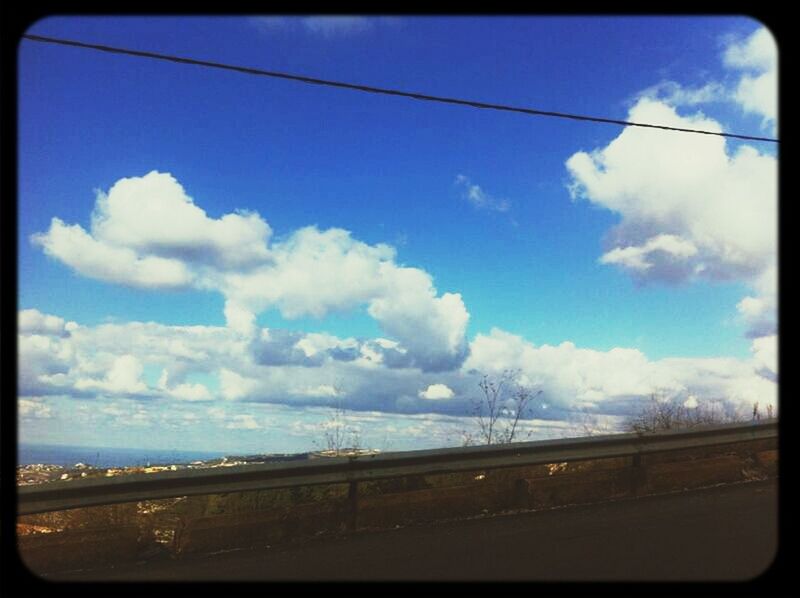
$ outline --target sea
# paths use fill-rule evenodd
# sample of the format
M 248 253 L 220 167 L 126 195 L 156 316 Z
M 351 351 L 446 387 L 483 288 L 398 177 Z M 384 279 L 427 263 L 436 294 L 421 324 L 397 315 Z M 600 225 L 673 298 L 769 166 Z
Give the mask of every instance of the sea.
M 19 444 L 18 449 L 18 465 L 37 464 L 49 464 L 70 467 L 78 463 L 82 463 L 100 468 L 139 466 L 188 463 L 199 460 L 207 460 L 227 456 L 224 452 L 170 450 L 102 447 L 93 447 L 35 444 Z

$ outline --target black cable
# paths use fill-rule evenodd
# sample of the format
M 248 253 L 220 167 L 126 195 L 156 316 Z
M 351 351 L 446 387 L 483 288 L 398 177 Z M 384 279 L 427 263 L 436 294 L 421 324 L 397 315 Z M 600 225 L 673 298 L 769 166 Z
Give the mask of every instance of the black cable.
M 477 108 L 570 119 L 628 126 L 642 127 L 682 132 L 720 136 L 740 139 L 778 143 L 779 139 L 666 126 L 558 112 L 540 110 L 437 96 L 328 80 L 213 62 L 148 52 L 35 35 L 23 34 L 23 38 L 38 42 L 65 45 L 114 53 L 235 71 L 247 74 L 258 75 L 297 81 L 304 83 L 350 89 L 370 93 L 398 96 L 427 101 L 469 106 Z

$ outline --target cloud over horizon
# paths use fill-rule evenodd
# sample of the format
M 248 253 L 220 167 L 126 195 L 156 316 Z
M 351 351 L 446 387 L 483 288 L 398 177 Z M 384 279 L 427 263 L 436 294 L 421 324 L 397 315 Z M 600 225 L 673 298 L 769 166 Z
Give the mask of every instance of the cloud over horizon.
M 481 374 L 496 375 L 507 369 L 519 369 L 521 383 L 540 389 L 552 413 L 536 413 L 540 417 L 565 417 L 567 413 L 590 409 L 600 413 L 619 414 L 619 405 L 626 402 L 628 411 L 651 394 L 686 394 L 709 400 L 723 398 L 739 406 L 775 404 L 777 395 L 776 337 L 758 339 L 751 359 L 721 358 L 668 358 L 652 361 L 637 349 L 619 348 L 603 351 L 577 347 L 571 342 L 537 346 L 522 337 L 496 328 L 488 334 L 479 334 L 471 341 L 469 357 L 458 370 L 430 374 L 409 363 L 384 362 L 382 349 L 392 356 L 401 347 L 388 339 L 358 339 L 263 328 L 259 335 L 264 343 L 273 344 L 266 359 L 263 347 L 222 326 L 171 326 L 154 323 L 132 322 L 74 327 L 68 337 L 59 336 L 58 328 L 41 335 L 40 331 L 20 331 L 20 363 L 19 392 L 21 396 L 70 396 L 82 400 L 94 400 L 100 397 L 130 399 L 143 403 L 272 403 L 298 407 L 340 404 L 355 411 L 376 410 L 388 413 L 436 413 L 465 416 L 472 412 Z M 160 373 L 157 381 L 144 375 L 147 370 Z

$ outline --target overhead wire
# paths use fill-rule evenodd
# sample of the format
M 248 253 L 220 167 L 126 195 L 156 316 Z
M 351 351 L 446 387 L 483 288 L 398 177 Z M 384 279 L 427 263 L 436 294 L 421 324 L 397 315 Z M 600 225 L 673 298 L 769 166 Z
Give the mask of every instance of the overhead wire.
M 251 75 L 263 76 L 316 85 L 347 89 L 369 93 L 403 97 L 425 101 L 467 106 L 475 108 L 518 113 L 541 116 L 635 127 L 640 127 L 670 131 L 718 136 L 746 140 L 779 143 L 779 139 L 765 137 L 678 127 L 649 123 L 644 123 L 592 116 L 522 107 L 426 94 L 317 78 L 281 72 L 158 53 L 37 35 L 23 33 L 22 38 L 41 43 L 57 44 L 112 53 L 233 71 Z

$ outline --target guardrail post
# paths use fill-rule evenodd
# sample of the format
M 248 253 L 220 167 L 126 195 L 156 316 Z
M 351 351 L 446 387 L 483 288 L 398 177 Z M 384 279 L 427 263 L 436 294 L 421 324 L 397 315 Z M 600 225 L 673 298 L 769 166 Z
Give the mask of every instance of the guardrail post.
M 646 473 L 642 461 L 642 455 L 639 453 L 635 453 L 632 458 L 630 481 L 630 494 L 633 496 L 638 496 L 641 492 L 644 486 Z
M 348 502 L 347 531 L 351 532 L 355 532 L 357 528 L 358 495 L 358 482 L 356 481 L 349 482 L 348 498 Z

